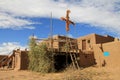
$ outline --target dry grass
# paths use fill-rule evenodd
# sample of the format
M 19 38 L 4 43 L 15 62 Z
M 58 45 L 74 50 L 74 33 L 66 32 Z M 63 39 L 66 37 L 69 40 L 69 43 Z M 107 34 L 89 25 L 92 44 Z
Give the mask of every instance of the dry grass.
M 105 70 L 107 69 L 101 68 L 97 68 L 89 67 L 91 68 L 87 68 L 80 70 L 75 70 L 71 69 L 71 68 L 66 70 L 62 72 L 56 73 L 47 73 L 45 74 L 36 72 L 26 71 L 22 71 L 6 70 L 0 71 L 0 80 L 113 80 L 115 79 L 110 79 L 110 77 L 111 73 L 109 73 Z
M 106 76 L 110 75 L 102 69 L 95 68 L 91 67 L 88 68 L 87 68 L 80 70 L 75 70 L 69 69 L 65 72 L 67 75 L 65 79 L 63 80 L 108 80 L 110 79 Z

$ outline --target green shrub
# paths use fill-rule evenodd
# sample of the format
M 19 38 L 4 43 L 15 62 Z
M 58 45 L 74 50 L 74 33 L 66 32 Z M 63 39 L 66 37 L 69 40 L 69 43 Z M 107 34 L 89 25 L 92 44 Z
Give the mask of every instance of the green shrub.
M 31 39 L 29 45 L 30 50 L 28 55 L 29 57 L 29 65 L 28 69 L 34 71 L 39 72 L 46 73 L 54 71 L 54 66 L 52 64 L 52 55 L 54 54 L 50 52 L 52 51 L 48 51 L 47 47 L 44 43 L 40 43 L 40 45 L 37 45 L 34 39 Z

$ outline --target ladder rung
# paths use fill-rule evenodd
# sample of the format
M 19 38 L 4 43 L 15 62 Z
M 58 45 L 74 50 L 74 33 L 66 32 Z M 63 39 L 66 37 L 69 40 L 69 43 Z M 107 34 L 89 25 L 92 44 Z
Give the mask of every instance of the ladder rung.
M 76 44 L 78 43 L 75 44 L 75 42 L 73 45 L 69 39 L 68 42 L 67 42 L 70 47 L 70 51 L 69 50 L 70 54 L 70 56 L 72 61 L 73 67 L 77 68 L 78 70 L 79 68 L 79 66 L 78 61 L 76 57 L 76 54 L 78 52 L 78 48 Z M 77 52 L 72 54 L 71 52 Z M 73 49 L 73 47 L 74 47 L 74 48 Z

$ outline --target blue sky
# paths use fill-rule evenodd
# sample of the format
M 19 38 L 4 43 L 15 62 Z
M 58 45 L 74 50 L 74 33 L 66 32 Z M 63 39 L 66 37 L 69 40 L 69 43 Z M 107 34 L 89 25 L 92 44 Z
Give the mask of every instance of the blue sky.
M 27 47 L 29 41 L 29 37 L 34 34 L 36 36 L 39 38 L 47 38 L 50 34 L 50 16 L 52 11 L 53 20 L 52 18 L 53 24 L 53 35 L 66 35 L 65 26 L 65 22 L 60 20 L 60 17 L 65 17 L 66 13 L 66 10 L 69 9 L 71 10 L 70 17 L 70 19 L 76 23 L 75 27 L 72 25 L 70 25 L 70 30 L 69 34 L 70 36 L 75 38 L 89 34 L 94 33 L 105 35 L 107 34 L 112 36 L 120 38 L 120 4 L 120 0 L 73 0 L 43 0 L 45 1 L 37 0 L 16 0 L 12 1 L 8 0 L 0 0 L 0 54 L 5 54 L 12 50 L 16 47 L 24 48 Z

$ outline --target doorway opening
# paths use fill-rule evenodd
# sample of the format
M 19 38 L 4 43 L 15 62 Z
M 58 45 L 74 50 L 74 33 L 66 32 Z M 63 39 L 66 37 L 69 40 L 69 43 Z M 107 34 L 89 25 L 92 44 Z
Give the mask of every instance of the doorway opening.
M 54 61 L 55 63 L 54 64 L 56 71 L 62 71 L 63 70 L 71 64 L 72 62 L 69 54 L 63 54 L 65 55 L 61 54 L 58 54 L 54 56 Z

